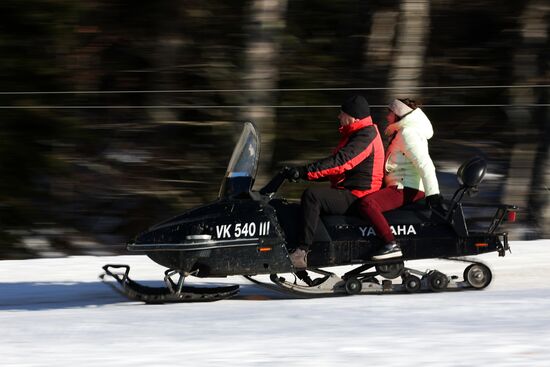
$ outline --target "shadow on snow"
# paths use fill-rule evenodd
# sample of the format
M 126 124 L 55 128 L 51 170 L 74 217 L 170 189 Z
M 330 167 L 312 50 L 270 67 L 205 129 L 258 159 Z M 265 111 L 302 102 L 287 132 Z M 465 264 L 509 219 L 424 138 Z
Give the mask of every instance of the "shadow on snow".
M 122 296 L 100 281 L 94 282 L 24 282 L 0 283 L 0 311 L 13 310 L 39 311 L 46 310 L 110 305 L 120 303 L 134 302 Z M 293 298 L 277 292 L 261 288 L 252 284 L 240 284 L 240 294 L 230 299 L 237 300 L 264 300 Z M 141 284 L 154 287 L 163 286 L 163 282 L 153 281 L 145 281 Z M 194 286 L 199 286 L 199 284 L 188 284 Z M 136 301 L 139 305 L 143 303 Z

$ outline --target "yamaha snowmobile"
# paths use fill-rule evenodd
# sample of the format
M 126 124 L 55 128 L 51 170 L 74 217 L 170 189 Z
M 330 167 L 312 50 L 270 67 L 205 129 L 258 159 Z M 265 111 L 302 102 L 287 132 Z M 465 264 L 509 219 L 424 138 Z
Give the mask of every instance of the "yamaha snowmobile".
M 498 231 L 503 222 L 515 220 L 516 207 L 512 205 L 463 204 L 463 196 L 476 191 L 486 172 L 487 164 L 482 158 L 475 158 L 463 164 L 456 173 L 460 185 L 451 200 L 447 200 L 445 213 L 431 210 L 420 202 L 385 213 L 403 253 L 402 258 L 373 262 L 370 257 L 383 245 L 371 225 L 357 216 L 328 215 L 322 217 L 317 228 L 312 252 L 308 256 L 308 270 L 294 269 L 288 255 L 297 247 L 300 228 L 300 205 L 276 196 L 278 190 L 288 177 L 284 169 L 259 191 L 252 190 L 258 165 L 260 146 L 259 135 L 253 123 L 245 123 L 229 163 L 217 201 L 194 208 L 158 224 L 138 235 L 127 246 L 128 251 L 144 254 L 167 269 L 164 277 L 165 287 L 149 287 L 133 281 L 129 276 L 130 266 L 106 264 L 101 278 L 128 298 L 149 303 L 213 301 L 235 296 L 239 290 L 239 285 L 205 288 L 188 286 L 184 279 L 190 276 L 201 277 L 221 277 L 241 275 L 258 285 L 299 296 L 311 297 L 349 294 L 434 291 L 486 288 L 492 280 L 491 269 L 482 263 L 467 257 L 492 252 L 504 256 L 509 247 L 507 232 Z M 405 261 L 436 258 L 462 262 L 466 265 L 462 279 L 434 270 L 420 271 L 405 266 Z M 464 214 L 464 207 L 493 208 L 494 213 L 487 229 L 474 231 Z M 341 276 L 321 268 L 349 265 L 352 269 Z M 257 275 L 269 275 L 270 282 L 258 280 Z M 291 274 L 290 281 L 278 274 Z M 315 280 L 310 277 L 311 273 L 319 275 Z M 107 281 L 111 276 L 117 282 Z

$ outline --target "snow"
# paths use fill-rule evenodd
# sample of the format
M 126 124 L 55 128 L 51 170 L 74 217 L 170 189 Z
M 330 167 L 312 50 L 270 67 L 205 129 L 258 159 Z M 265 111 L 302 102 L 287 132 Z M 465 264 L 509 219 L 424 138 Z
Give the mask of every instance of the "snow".
M 164 270 L 144 256 L 98 257 L 89 256 L 17 261 L 0 261 L 0 357 L 2 366 L 156 366 L 167 365 L 190 366 L 422 366 L 470 366 L 480 364 L 495 366 L 550 366 L 550 285 L 547 274 L 550 264 L 550 240 L 511 243 L 513 253 L 502 258 L 493 253 L 478 257 L 491 267 L 494 276 L 493 283 L 483 291 L 388 295 L 366 295 L 313 299 L 297 299 L 259 288 L 241 277 L 211 280 L 195 279 L 196 283 L 228 283 L 242 285 L 240 295 L 232 299 L 211 303 L 149 305 L 128 301 L 100 282 L 97 277 L 105 263 L 126 263 L 132 266 L 131 277 L 149 284 L 158 283 Z M 464 265 L 435 260 L 407 262 L 410 267 L 422 270 L 435 269 L 461 276 Z

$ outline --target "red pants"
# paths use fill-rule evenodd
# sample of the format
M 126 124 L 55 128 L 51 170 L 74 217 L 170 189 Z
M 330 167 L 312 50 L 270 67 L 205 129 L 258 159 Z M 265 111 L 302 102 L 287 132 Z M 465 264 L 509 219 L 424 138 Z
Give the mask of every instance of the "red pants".
M 425 193 L 411 188 L 398 189 L 397 186 L 390 186 L 368 195 L 358 200 L 358 210 L 362 217 L 370 221 L 377 235 L 386 243 L 396 240 L 387 221 L 382 213 L 422 199 Z

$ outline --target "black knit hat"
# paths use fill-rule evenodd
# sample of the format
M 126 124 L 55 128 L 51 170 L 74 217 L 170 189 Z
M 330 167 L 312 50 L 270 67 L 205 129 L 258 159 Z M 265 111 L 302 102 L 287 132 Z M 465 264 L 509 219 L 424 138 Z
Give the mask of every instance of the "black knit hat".
M 354 95 L 346 100 L 341 106 L 341 110 L 345 113 L 357 119 L 362 119 L 370 116 L 370 110 L 369 105 L 367 101 L 363 96 L 359 95 Z

